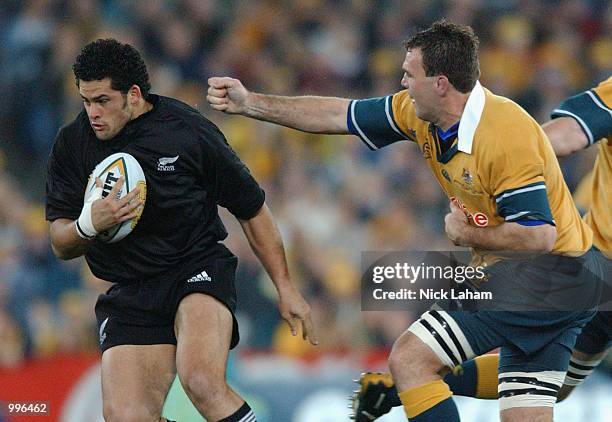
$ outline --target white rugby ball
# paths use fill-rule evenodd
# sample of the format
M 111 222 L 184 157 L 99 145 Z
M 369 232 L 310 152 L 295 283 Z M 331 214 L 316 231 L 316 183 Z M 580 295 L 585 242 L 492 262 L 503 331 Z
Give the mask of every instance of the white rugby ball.
M 143 205 L 138 208 L 138 215 L 131 219 L 116 225 L 98 234 L 96 238 L 107 243 L 114 243 L 126 237 L 136 226 L 142 213 L 146 199 L 146 181 L 144 173 L 138 161 L 131 155 L 126 153 L 121 152 L 110 155 L 97 165 L 90 176 L 87 187 L 85 191 L 85 200 L 86 202 L 94 190 L 96 177 L 100 179 L 103 185 L 102 198 L 107 197 L 120 177 L 124 176 L 124 183 L 117 195 L 118 200 L 125 196 L 136 187 L 140 187 L 139 197 Z

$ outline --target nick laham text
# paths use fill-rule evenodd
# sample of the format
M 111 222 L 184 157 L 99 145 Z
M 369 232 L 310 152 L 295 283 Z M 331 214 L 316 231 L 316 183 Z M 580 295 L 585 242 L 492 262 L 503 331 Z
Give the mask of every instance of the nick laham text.
M 490 292 L 479 292 L 450 289 L 407 289 L 402 289 L 390 291 L 382 289 L 377 289 L 373 290 L 373 296 L 375 300 L 438 300 L 447 299 L 470 300 L 492 300 L 494 295 Z

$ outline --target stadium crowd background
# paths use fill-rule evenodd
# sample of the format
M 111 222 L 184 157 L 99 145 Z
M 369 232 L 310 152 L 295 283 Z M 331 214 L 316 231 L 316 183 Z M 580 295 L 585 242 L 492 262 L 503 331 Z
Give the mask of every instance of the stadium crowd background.
M 419 156 L 418 149 L 405 143 L 373 154 L 355 138 L 308 135 L 243 118 L 212 112 L 205 103 L 206 79 L 217 74 L 240 78 L 250 90 L 281 94 L 324 94 L 356 98 L 382 95 L 400 90 L 402 41 L 413 31 L 442 16 L 473 26 L 481 40 L 481 81 L 487 88 L 516 100 L 541 122 L 564 97 L 595 85 L 612 73 L 612 5 L 606 0 L 507 1 L 499 0 L 424 1 L 378 0 L 152 0 L 135 2 L 126 0 L 3 0 L 0 14 L 0 367 L 17 366 L 25 360 L 69 352 L 96 352 L 97 340 L 93 308 L 97 295 L 109 286 L 91 275 L 81 259 L 62 263 L 53 257 L 49 244 L 43 204 L 46 159 L 58 128 L 82 108 L 71 70 L 74 57 L 89 40 L 111 36 L 134 44 L 144 53 L 155 93 L 177 97 L 194 106 L 223 129 L 230 142 L 266 190 L 268 201 L 284 236 L 293 275 L 310 300 L 320 333 L 319 352 L 339 352 L 389 346 L 414 317 L 406 313 L 360 312 L 360 260 L 362 251 L 439 250 L 451 249 L 441 224 L 449 204 Z M 237 282 L 242 340 L 240 349 L 261 349 L 298 356 L 313 350 L 289 336 L 277 313 L 272 288 L 232 218 L 224 218 L 231 235 L 226 243 L 241 258 Z M 592 165 L 594 150 L 563 161 L 564 173 L 571 189 Z

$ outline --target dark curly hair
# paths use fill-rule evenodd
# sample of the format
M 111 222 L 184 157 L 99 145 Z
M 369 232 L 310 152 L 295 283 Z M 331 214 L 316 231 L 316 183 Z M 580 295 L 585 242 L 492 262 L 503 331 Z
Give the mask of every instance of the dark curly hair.
M 421 48 L 423 65 L 426 76 L 445 75 L 456 89 L 464 94 L 471 91 L 480 75 L 478 53 L 479 41 L 472 28 L 468 26 L 458 25 L 442 19 L 433 23 L 429 29 L 417 33 L 407 40 L 404 45 L 407 50 Z
M 114 39 L 99 39 L 86 45 L 76 58 L 73 68 L 77 86 L 79 86 L 79 81 L 90 81 L 110 78 L 112 88 L 126 94 L 133 85 L 138 85 L 145 100 L 151 87 L 146 66 L 139 52 L 132 46 L 128 44 L 123 44 Z

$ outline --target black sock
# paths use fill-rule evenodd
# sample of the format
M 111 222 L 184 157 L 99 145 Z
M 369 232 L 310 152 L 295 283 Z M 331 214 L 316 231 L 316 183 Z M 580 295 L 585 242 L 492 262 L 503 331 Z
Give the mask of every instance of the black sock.
M 236 412 L 229 416 L 219 421 L 220 422 L 257 422 L 256 417 L 249 405 L 245 402 Z

